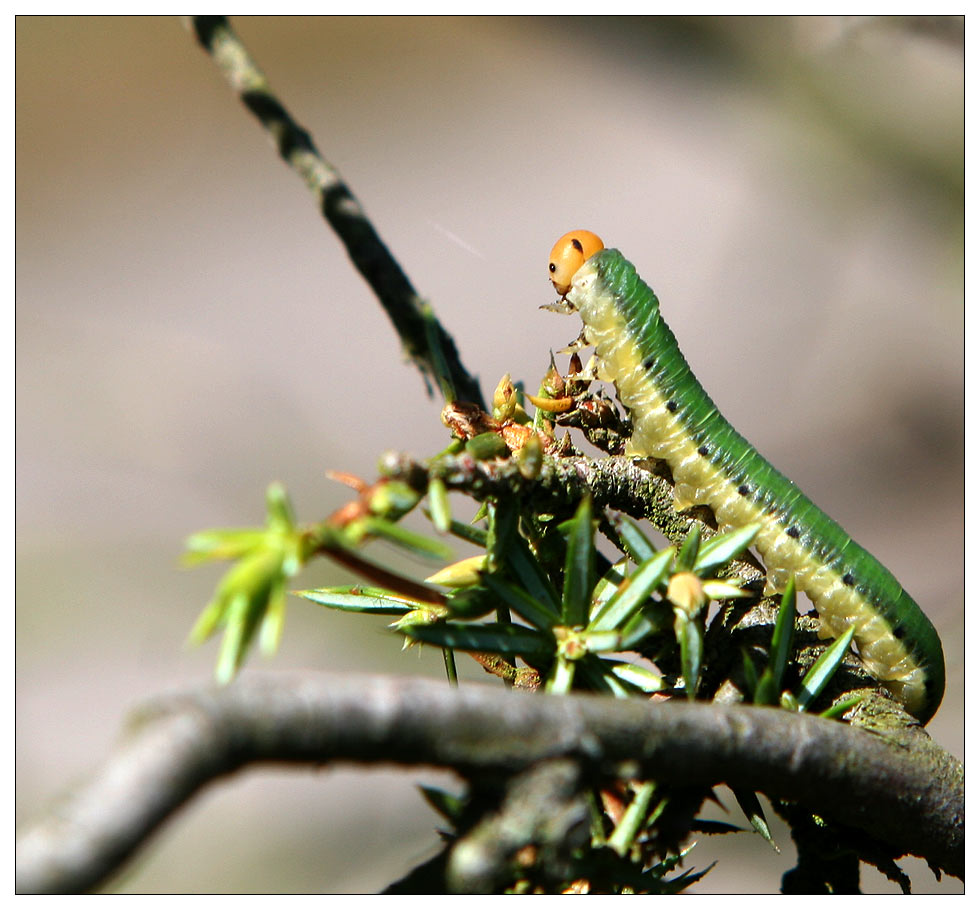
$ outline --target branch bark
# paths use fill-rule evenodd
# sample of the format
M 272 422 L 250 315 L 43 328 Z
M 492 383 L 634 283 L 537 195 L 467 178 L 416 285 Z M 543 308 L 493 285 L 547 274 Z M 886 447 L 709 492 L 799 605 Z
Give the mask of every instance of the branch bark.
M 619 701 L 601 697 L 532 695 L 479 686 L 452 688 L 434 680 L 350 675 L 248 674 L 225 688 L 208 688 L 155 701 L 135 714 L 125 737 L 103 767 L 24 833 L 16 846 L 18 892 L 75 892 L 93 889 L 116 871 L 172 812 L 212 780 L 258 762 L 314 764 L 343 761 L 433 765 L 456 769 L 464 775 L 516 773 L 543 759 L 573 757 L 587 770 L 657 779 L 683 785 L 728 785 L 798 802 L 826 818 L 860 829 L 961 879 L 964 873 L 964 781 L 962 765 L 938 747 L 918 726 L 883 736 L 842 724 L 778 709 L 671 702 Z

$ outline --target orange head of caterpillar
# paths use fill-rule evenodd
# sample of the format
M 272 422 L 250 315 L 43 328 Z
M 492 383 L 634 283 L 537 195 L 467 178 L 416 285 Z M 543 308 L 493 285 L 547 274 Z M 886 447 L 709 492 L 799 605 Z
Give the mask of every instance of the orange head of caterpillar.
M 570 289 L 573 276 L 590 257 L 604 248 L 602 240 L 595 234 L 586 230 L 576 230 L 566 234 L 559 239 L 552 249 L 549 259 L 550 278 L 557 292 L 563 297 Z

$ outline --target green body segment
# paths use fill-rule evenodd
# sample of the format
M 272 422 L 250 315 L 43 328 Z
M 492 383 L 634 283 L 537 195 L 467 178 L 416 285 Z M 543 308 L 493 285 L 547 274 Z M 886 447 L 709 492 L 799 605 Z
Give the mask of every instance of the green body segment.
M 721 529 L 759 521 L 763 525 L 754 544 L 766 564 L 771 588 L 781 591 L 791 576 L 817 607 L 824 637 L 836 636 L 854 624 L 856 646 L 867 668 L 899 698 L 911 714 L 926 722 L 936 711 L 944 693 L 945 671 L 942 647 L 934 627 L 889 571 L 816 506 L 791 481 L 773 468 L 720 414 L 687 365 L 668 326 L 661 317 L 657 297 L 617 250 L 601 250 L 575 273 L 567 299 L 583 318 L 586 341 L 595 346 L 601 378 L 615 382 L 620 399 L 630 412 L 634 430 L 628 453 L 665 459 L 673 472 L 678 508 L 704 503 L 712 509 Z

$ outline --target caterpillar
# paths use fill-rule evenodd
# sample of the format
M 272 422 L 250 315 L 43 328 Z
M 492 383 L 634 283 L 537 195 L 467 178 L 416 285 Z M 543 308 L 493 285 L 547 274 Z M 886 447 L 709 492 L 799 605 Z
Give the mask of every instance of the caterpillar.
M 585 325 L 578 344 L 594 345 L 599 379 L 612 382 L 634 425 L 626 454 L 664 459 L 670 468 L 675 482 L 674 503 L 679 510 L 698 504 L 710 507 L 721 530 L 760 521 L 762 527 L 753 544 L 766 566 L 768 590 L 781 591 L 792 576 L 814 605 L 821 620 L 820 636 L 831 639 L 853 625 L 855 646 L 865 666 L 920 722 L 928 722 L 940 705 L 946 684 L 943 650 L 935 628 L 894 576 L 751 446 L 719 412 L 690 369 L 660 311 L 659 300 L 618 250 L 605 248 L 601 239 L 589 231 L 572 231 L 556 243 L 549 258 L 549 275 L 561 299 L 555 309 L 578 313 Z

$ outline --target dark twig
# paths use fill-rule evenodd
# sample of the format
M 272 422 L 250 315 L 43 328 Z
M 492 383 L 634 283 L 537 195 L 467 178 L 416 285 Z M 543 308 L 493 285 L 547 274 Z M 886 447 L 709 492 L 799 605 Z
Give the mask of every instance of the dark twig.
M 580 764 L 572 759 L 558 759 L 539 763 L 512 777 L 498 811 L 490 814 L 452 848 L 445 876 L 450 891 L 472 893 L 491 893 L 498 890 L 510 871 L 510 858 L 518 849 L 532 844 L 538 846 L 544 854 L 537 863 L 557 881 L 567 877 L 572 867 L 571 848 L 584 846 L 589 837 L 588 810 Z
M 160 701 L 143 711 L 106 765 L 19 838 L 17 853 L 17 889 L 22 892 L 76 892 L 94 888 L 115 872 L 167 816 L 209 782 L 252 763 L 393 762 L 451 767 L 467 775 L 516 773 L 545 758 L 573 757 L 590 770 L 656 779 L 678 785 L 709 786 L 721 783 L 795 801 L 840 824 L 863 830 L 960 878 L 964 873 L 964 782 L 962 765 L 938 747 L 918 726 L 879 735 L 842 724 L 776 709 L 675 702 L 663 704 L 588 696 L 531 695 L 477 686 L 453 688 L 431 680 L 365 676 L 251 675 L 221 689 L 206 689 Z
M 281 157 L 304 181 L 314 196 L 323 215 L 342 241 L 355 265 L 377 296 L 399 335 L 407 353 L 426 378 L 442 389 L 447 399 L 457 398 L 483 404 L 477 380 L 469 374 L 461 362 L 453 340 L 431 313 L 376 232 L 361 206 L 336 169 L 320 155 L 309 133 L 294 120 L 284 106 L 272 92 L 265 76 L 231 28 L 225 17 L 198 16 L 192 18 L 192 26 L 199 42 L 210 54 L 245 105 L 259 120 L 270 135 Z

